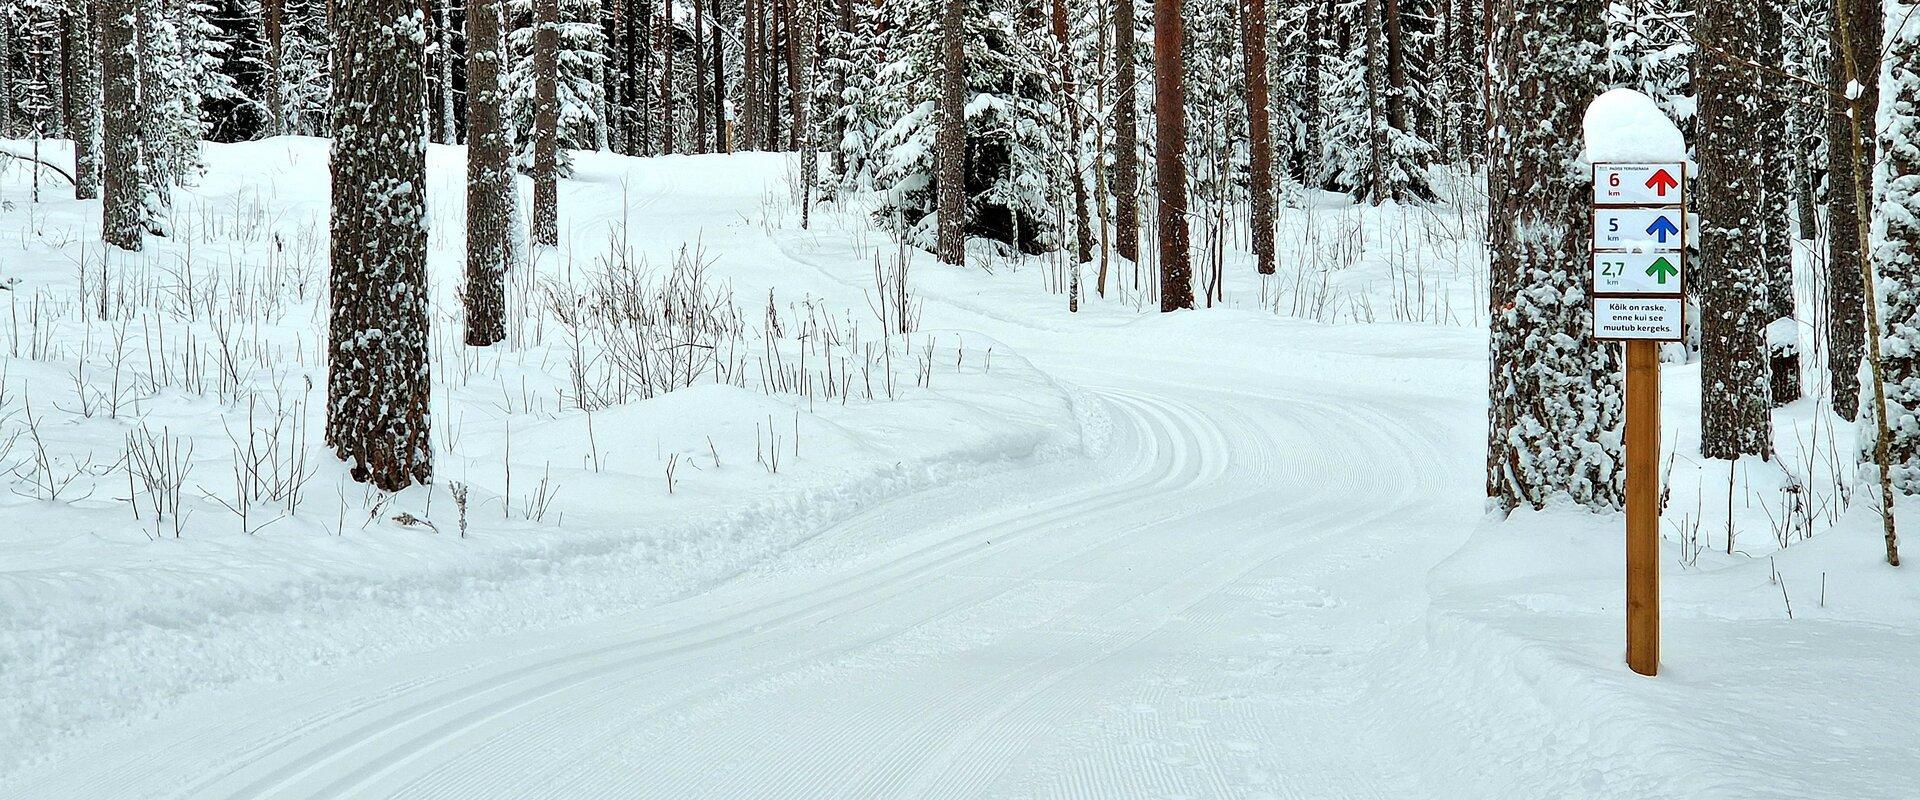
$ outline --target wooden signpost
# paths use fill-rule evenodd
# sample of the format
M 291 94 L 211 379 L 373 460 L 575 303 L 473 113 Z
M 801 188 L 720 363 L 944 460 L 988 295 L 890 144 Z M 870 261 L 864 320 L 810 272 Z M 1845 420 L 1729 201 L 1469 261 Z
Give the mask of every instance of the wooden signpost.
M 1639 675 L 1656 675 L 1659 661 L 1659 374 L 1658 343 L 1683 339 L 1686 271 L 1685 163 L 1598 163 L 1593 165 L 1593 250 L 1590 287 L 1594 303 L 1593 338 L 1625 342 L 1626 580 L 1627 662 Z

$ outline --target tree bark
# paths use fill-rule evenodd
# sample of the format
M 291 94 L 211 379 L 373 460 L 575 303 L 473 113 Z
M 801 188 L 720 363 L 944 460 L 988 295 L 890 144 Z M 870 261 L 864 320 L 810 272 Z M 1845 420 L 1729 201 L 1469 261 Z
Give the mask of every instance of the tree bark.
M 1138 79 L 1135 0 L 1115 0 L 1114 36 L 1115 48 L 1115 84 L 1113 116 L 1115 132 L 1113 182 L 1115 213 L 1115 251 L 1121 258 L 1137 262 L 1139 254 L 1139 150 L 1137 117 Z
M 1878 3 L 1873 0 L 1834 0 L 1835 20 L 1830 37 L 1828 116 L 1828 333 L 1827 338 L 1831 401 L 1834 412 L 1847 420 L 1855 419 L 1860 407 L 1859 374 L 1864 348 L 1865 285 L 1855 265 L 1861 262 L 1863 242 L 1859 233 L 1861 213 L 1854 184 L 1853 137 L 1845 93 L 1848 80 L 1846 66 L 1848 60 L 1838 20 L 1844 13 L 1855 27 L 1851 57 L 1859 67 L 1862 106 L 1870 110 L 1878 108 L 1879 49 L 1882 26 Z M 1876 157 L 1873 141 L 1861 141 L 1859 173 L 1871 176 Z
M 506 57 L 502 0 L 468 0 L 467 16 L 468 159 L 466 177 L 466 284 L 464 294 L 466 317 L 465 344 L 485 347 L 505 339 L 505 279 L 517 256 L 513 243 L 517 197 L 511 165 L 511 142 L 503 112 L 507 94 L 503 82 Z
M 1582 117 L 1587 103 L 1601 90 L 1605 67 L 1605 30 L 1596 5 L 1555 0 L 1514 0 L 1489 7 L 1489 113 L 1490 390 L 1487 492 L 1498 509 L 1541 508 L 1558 496 L 1595 509 L 1617 509 L 1623 501 L 1621 434 L 1623 403 L 1619 346 L 1593 340 L 1585 276 L 1590 267 L 1587 171 L 1580 165 Z
M 964 44 L 965 4 L 960 2 L 943 3 L 941 18 L 941 55 L 940 90 L 935 148 L 938 234 L 935 255 L 943 263 L 962 266 L 965 262 L 965 115 L 966 85 Z
M 416 4 L 410 0 L 337 0 L 335 16 L 330 297 L 328 395 L 326 440 L 340 458 L 351 461 L 353 477 L 389 492 L 432 480 L 429 411 L 427 236 L 424 195 L 426 123 L 425 29 Z
M 1074 207 L 1074 251 L 1077 265 L 1092 259 L 1092 237 L 1089 223 L 1086 185 L 1081 155 L 1082 128 L 1070 37 L 1068 27 L 1066 0 L 1052 0 L 1050 25 L 1058 50 L 1057 67 L 1060 71 L 1061 96 L 1059 102 L 1065 109 L 1067 127 L 1066 154 L 1068 179 L 1070 180 Z
M 695 123 L 691 148 L 694 153 L 708 153 L 706 138 L 708 127 L 708 95 L 706 55 L 706 0 L 693 0 L 694 14 L 694 29 L 692 39 L 694 55 L 694 87 Z
M 672 154 L 678 152 L 676 145 L 674 88 L 675 82 L 675 56 L 677 49 L 677 25 L 675 21 L 673 0 L 664 0 L 664 10 L 659 39 L 662 49 L 662 72 L 659 90 L 660 102 L 661 153 Z
M 1703 57 L 1695 86 L 1699 94 L 1698 189 L 1701 325 L 1701 453 L 1708 458 L 1732 459 L 1747 454 L 1771 457 L 1771 391 L 1766 336 L 1770 315 L 1766 294 L 1769 278 L 1763 260 L 1760 232 L 1785 220 L 1770 220 L 1764 206 L 1762 163 L 1773 155 L 1759 149 L 1755 130 L 1780 121 L 1762 119 L 1758 75 L 1727 58 Z M 1701 0 L 1695 30 L 1706 48 L 1744 59 L 1758 59 L 1773 50 L 1763 45 L 1760 16 L 1755 5 L 1744 0 Z
M 1245 67 L 1245 89 L 1250 143 L 1249 180 L 1251 237 L 1258 274 L 1271 274 L 1275 272 L 1273 149 L 1268 79 L 1268 32 L 1266 0 L 1247 0 L 1242 10 L 1241 42 Z
M 1192 288 L 1188 222 L 1187 218 L 1185 89 L 1184 84 L 1182 0 L 1154 0 L 1154 56 L 1156 89 L 1155 134 L 1158 253 L 1162 312 L 1193 308 L 1195 301 Z
M 140 251 L 147 224 L 145 200 L 147 194 L 145 165 L 142 156 L 142 115 L 138 113 L 104 114 L 102 237 L 109 244 L 127 251 Z M 104 108 L 126 110 L 140 108 L 140 87 L 134 26 L 137 20 L 136 0 L 92 0 L 98 4 L 102 33 L 100 40 Z
M 535 0 L 534 62 L 535 83 L 533 180 L 532 243 L 537 246 L 554 247 L 558 245 L 557 215 L 558 143 L 558 121 L 559 115 L 557 82 L 558 18 L 558 0 Z
M 69 134 L 74 144 L 75 158 L 74 190 L 76 199 L 99 198 L 102 166 L 100 143 L 102 119 L 98 61 L 94 38 L 94 6 L 90 0 L 77 3 L 63 18 L 63 56 L 65 115 Z

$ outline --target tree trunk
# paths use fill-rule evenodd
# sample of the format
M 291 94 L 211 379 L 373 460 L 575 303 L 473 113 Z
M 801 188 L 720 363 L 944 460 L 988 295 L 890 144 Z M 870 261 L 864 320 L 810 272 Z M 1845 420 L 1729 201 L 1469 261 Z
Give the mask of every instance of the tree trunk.
M 108 244 L 130 252 L 140 250 L 146 227 L 146 176 L 142 155 L 142 115 L 137 113 L 104 114 L 102 236 Z M 135 4 L 141 0 L 95 0 L 102 29 L 100 58 L 103 83 L 103 108 L 124 110 L 140 108 L 140 99 L 135 27 L 137 16 Z
M 675 81 L 675 56 L 677 49 L 677 25 L 675 21 L 673 0 L 664 0 L 664 12 L 659 39 L 662 49 L 662 72 L 659 90 L 660 98 L 661 153 L 672 154 L 677 152 L 676 142 L 674 89 Z
M 1595 6 L 1558 0 L 1512 0 L 1489 17 L 1489 97 L 1491 157 L 1488 170 L 1490 279 L 1490 391 L 1487 493 L 1499 509 L 1540 508 L 1559 496 L 1595 509 L 1618 509 L 1624 497 L 1620 435 L 1623 405 L 1619 346 L 1591 339 L 1591 304 L 1585 293 L 1590 256 L 1587 172 L 1581 164 L 1581 121 L 1587 103 L 1601 90 L 1605 67 L 1605 29 Z
M 537 246 L 557 247 L 558 117 L 558 0 L 535 0 L 534 63 L 535 72 L 533 181 L 532 243 Z
M 1301 183 L 1312 188 L 1322 185 L 1325 179 L 1322 168 L 1322 129 L 1324 122 L 1322 107 L 1322 28 L 1324 15 L 1323 0 L 1306 0 L 1304 20 L 1303 90 L 1301 100 L 1302 123 L 1298 177 Z
M 513 245 L 517 195 L 510 161 L 511 141 L 503 113 L 507 92 L 503 82 L 506 57 L 502 0 L 468 0 L 467 23 L 468 151 L 466 197 L 466 283 L 464 294 L 466 316 L 465 343 L 474 346 L 487 346 L 505 339 L 505 277 L 517 258 Z
M 691 147 L 693 153 L 708 153 L 706 138 L 708 127 L 707 79 L 706 48 L 706 5 L 705 0 L 694 0 L 694 30 L 692 38 L 694 54 L 694 101 L 696 118 Z
M 1137 262 L 1139 242 L 1139 152 L 1137 119 L 1138 83 L 1135 0 L 1115 0 L 1115 84 L 1113 116 L 1115 132 L 1113 182 L 1115 213 L 1115 250 L 1121 258 Z
M 1758 209 L 1758 253 L 1766 278 L 1767 327 L 1765 341 L 1770 377 L 1769 395 L 1773 406 L 1781 406 L 1801 398 L 1800 352 L 1795 307 L 1792 255 L 1795 242 L 1787 221 L 1792 206 L 1793 180 L 1765 180 L 1760 186 L 1760 205 Z M 1779 75 L 1758 73 L 1758 119 L 1768 122 L 1752 129 L 1757 152 L 1787 155 L 1794 151 L 1787 120 L 1792 111 L 1789 100 L 1799 88 Z M 1784 51 L 1785 4 L 1791 0 L 1757 0 L 1759 39 L 1771 51 Z
M 286 0 L 262 0 L 264 42 L 266 111 L 268 117 L 266 129 L 269 136 L 281 136 L 289 133 L 286 123 L 287 105 L 284 64 L 285 53 L 284 38 Z
M 712 104 L 711 117 L 715 150 L 728 153 L 733 152 L 729 134 L 724 54 L 724 37 L 716 34 L 710 38 L 711 53 L 709 60 L 711 71 L 712 95 Z
M 95 45 L 93 3 L 89 0 L 77 4 L 64 18 L 63 34 L 64 38 L 63 57 L 65 113 L 69 134 L 74 143 L 75 157 L 75 199 L 99 198 L 102 166 L 100 143 L 102 123 L 98 55 Z
M 1249 179 L 1251 237 L 1258 274 L 1275 273 L 1273 154 L 1268 78 L 1268 20 L 1265 0 L 1246 0 L 1242 13 L 1241 42 L 1245 67 L 1245 87 L 1250 145 Z
M 353 462 L 352 477 L 391 492 L 432 479 L 429 412 L 430 366 L 428 361 L 429 299 L 426 275 L 427 236 L 424 192 L 426 124 L 425 30 L 417 5 L 409 0 L 337 0 L 333 123 L 329 359 L 326 440 L 340 458 Z
M 1779 121 L 1762 119 L 1758 79 L 1750 70 L 1726 57 L 1703 57 L 1695 86 L 1699 96 L 1698 159 L 1702 173 L 1697 183 L 1701 259 L 1699 289 L 1701 308 L 1701 453 L 1708 458 L 1732 459 L 1747 454 L 1771 457 L 1771 395 L 1766 330 L 1771 319 L 1766 294 L 1769 276 L 1762 260 L 1760 232 L 1785 220 L 1769 220 L 1763 199 L 1762 166 L 1774 154 L 1761 150 L 1754 132 L 1764 125 L 1777 125 Z M 1743 0 L 1701 0 L 1695 30 L 1705 47 L 1739 58 L 1758 59 L 1773 48 L 1763 47 L 1758 9 Z
M 759 0 L 743 0 L 743 35 L 744 45 L 742 61 L 742 100 L 741 127 L 746 133 L 746 138 L 742 145 L 746 150 L 760 150 L 759 133 L 761 129 L 759 110 L 760 96 L 759 89 L 760 39 L 758 33 Z
M 1859 372 L 1864 350 L 1865 287 L 1860 273 L 1851 267 L 1861 261 L 1860 213 L 1854 183 L 1853 148 L 1847 145 L 1853 138 L 1844 94 L 1848 81 L 1838 16 L 1844 13 L 1852 19 L 1855 30 L 1852 58 L 1859 66 L 1862 106 L 1870 110 L 1878 108 L 1879 47 L 1882 29 L 1879 3 L 1869 0 L 1834 0 L 1836 19 L 1830 39 L 1828 117 L 1828 333 L 1827 337 L 1832 409 L 1847 421 L 1855 419 L 1860 407 Z M 1875 160 L 1874 143 L 1870 140 L 1861 142 L 1860 174 L 1871 175 Z
M 1162 311 L 1193 308 L 1195 300 L 1192 287 L 1187 214 L 1185 89 L 1184 84 L 1182 0 L 1154 0 L 1154 54 L 1156 93 L 1155 117 L 1156 189 L 1157 198 L 1156 221 L 1159 244 L 1159 267 Z
M 964 44 L 965 4 L 958 2 L 943 3 L 941 18 L 941 52 L 940 91 L 935 148 L 938 235 L 935 254 L 942 263 L 962 266 L 965 262 L 965 117 L 966 85 Z
M 429 0 L 433 5 L 436 34 L 435 40 L 438 72 L 439 94 L 437 126 L 438 141 L 445 144 L 458 144 L 458 138 L 456 129 L 453 74 L 453 64 L 455 57 L 449 5 L 452 0 Z
M 1059 102 L 1065 109 L 1067 126 L 1066 149 L 1067 170 L 1074 205 L 1075 249 L 1076 266 L 1092 259 L 1092 239 L 1088 215 L 1087 196 L 1081 156 L 1082 125 L 1079 111 L 1078 88 L 1073 67 L 1073 56 L 1068 27 L 1066 0 L 1052 0 L 1051 15 L 1051 27 L 1058 51 L 1061 96 Z

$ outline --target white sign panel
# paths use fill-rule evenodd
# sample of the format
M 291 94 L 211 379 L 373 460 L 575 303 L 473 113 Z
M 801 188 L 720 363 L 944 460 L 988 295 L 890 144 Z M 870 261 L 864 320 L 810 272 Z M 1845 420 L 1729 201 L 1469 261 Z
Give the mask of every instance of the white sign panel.
M 1601 163 L 1594 165 L 1593 204 L 1598 205 L 1681 205 L 1683 200 L 1685 170 L 1682 163 L 1641 164 Z
M 1682 293 L 1684 260 L 1681 252 L 1594 252 L 1592 256 L 1592 286 L 1595 293 L 1670 295 Z
M 1598 250 L 1678 251 L 1682 249 L 1683 214 L 1679 209 L 1639 208 L 1595 208 L 1594 212 L 1593 247 Z
M 1684 300 L 1677 298 L 1594 298 L 1594 335 L 1596 339 L 1616 340 L 1680 341 L 1683 335 Z

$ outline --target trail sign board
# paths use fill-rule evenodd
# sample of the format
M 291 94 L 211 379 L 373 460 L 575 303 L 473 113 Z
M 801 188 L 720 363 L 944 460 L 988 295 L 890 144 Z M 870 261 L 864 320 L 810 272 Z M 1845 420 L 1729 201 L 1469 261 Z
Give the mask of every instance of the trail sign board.
M 1648 164 L 1605 163 L 1594 165 L 1593 204 L 1597 206 L 1618 205 L 1641 206 L 1679 206 L 1684 204 L 1684 185 L 1685 165 L 1681 163 L 1652 163 Z
M 1594 163 L 1593 219 L 1590 285 L 1594 304 L 1593 335 L 1596 339 L 1631 341 L 1680 341 L 1683 337 L 1685 305 L 1687 228 L 1684 201 L 1687 172 L 1685 163 Z
M 1596 338 L 1617 340 L 1677 341 L 1683 337 L 1684 299 L 1676 297 L 1596 297 L 1594 329 Z
M 1595 207 L 1593 214 L 1593 246 L 1595 250 L 1635 251 L 1679 251 L 1684 249 L 1685 220 L 1681 207 L 1669 208 L 1627 207 Z
M 1684 292 L 1684 252 L 1611 252 L 1597 251 L 1592 254 L 1592 285 L 1595 295 L 1672 295 Z

